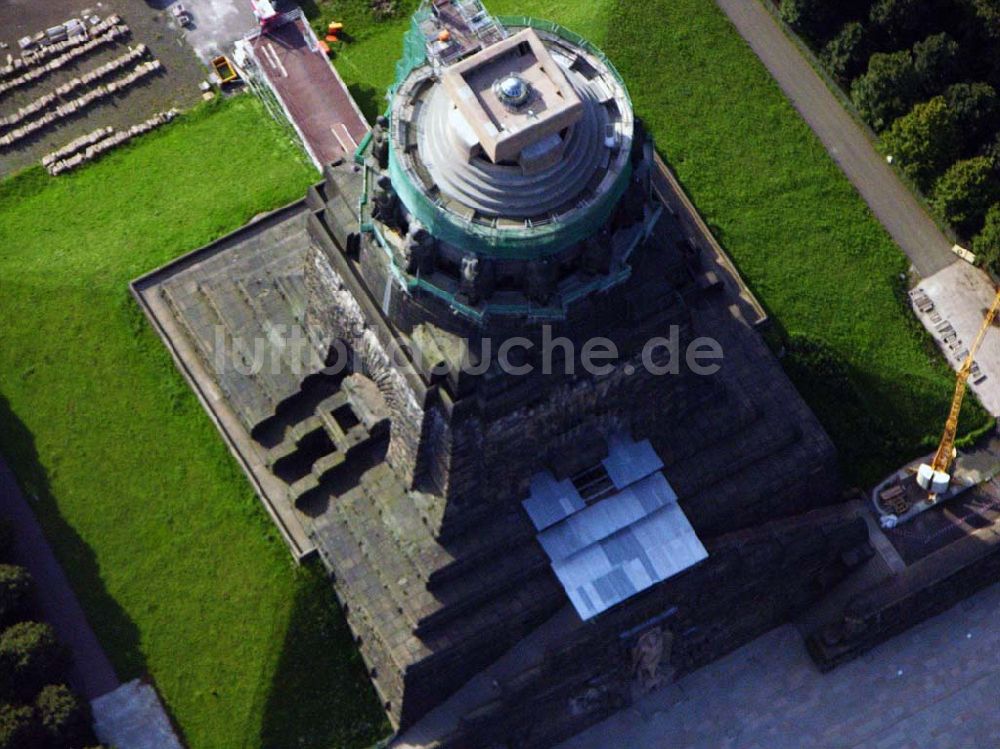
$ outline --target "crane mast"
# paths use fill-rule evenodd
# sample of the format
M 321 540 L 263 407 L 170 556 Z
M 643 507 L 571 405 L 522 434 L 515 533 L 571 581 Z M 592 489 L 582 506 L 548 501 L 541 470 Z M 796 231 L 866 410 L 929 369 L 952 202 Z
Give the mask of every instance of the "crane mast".
M 932 501 L 942 492 L 946 490 L 950 482 L 948 471 L 951 466 L 955 453 L 954 445 L 957 433 L 958 421 L 967 386 L 967 382 L 977 353 L 989 329 L 1000 310 L 1000 289 L 998 289 L 991 305 L 987 311 L 976 337 L 958 372 L 953 396 L 943 435 L 931 464 L 922 466 L 918 474 L 918 481 L 923 488 L 928 490 Z

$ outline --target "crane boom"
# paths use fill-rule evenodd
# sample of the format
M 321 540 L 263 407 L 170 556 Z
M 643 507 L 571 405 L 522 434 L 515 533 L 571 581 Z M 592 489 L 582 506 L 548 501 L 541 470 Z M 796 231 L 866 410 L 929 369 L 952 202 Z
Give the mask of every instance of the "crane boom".
M 1000 288 L 985 316 L 977 335 L 962 365 L 958 371 L 955 389 L 944 432 L 931 466 L 936 472 L 947 473 L 954 456 L 954 443 L 956 438 L 959 415 L 966 390 L 967 383 L 975 357 L 989 329 L 1000 310 Z

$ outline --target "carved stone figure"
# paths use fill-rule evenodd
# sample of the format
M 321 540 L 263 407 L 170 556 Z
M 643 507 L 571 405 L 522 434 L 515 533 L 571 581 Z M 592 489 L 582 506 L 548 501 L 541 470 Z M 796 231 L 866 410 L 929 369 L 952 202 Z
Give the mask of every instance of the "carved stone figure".
M 544 260 L 528 262 L 526 276 L 526 294 L 533 301 L 540 304 L 546 304 L 554 292 L 556 283 L 556 269 L 554 264 Z
M 388 120 L 383 114 L 376 118 L 376 122 L 373 128 L 372 147 L 372 155 L 378 164 L 379 168 L 383 170 L 388 168 L 389 155 Z
M 427 274 L 433 269 L 434 259 L 435 239 L 418 221 L 412 221 L 405 239 L 402 250 L 402 265 L 406 273 L 413 275 L 420 273 Z
M 581 268 L 587 273 L 593 275 L 600 275 L 607 274 L 610 268 L 611 258 L 611 242 L 609 233 L 604 231 L 594 237 L 590 238 L 585 242 L 581 260 Z
M 469 301 L 474 304 L 479 301 L 479 290 L 478 286 L 479 268 L 479 259 L 472 256 L 462 257 L 461 264 L 460 293 L 468 297 Z
M 378 179 L 373 198 L 372 217 L 380 221 L 390 229 L 399 230 L 402 225 L 402 213 L 399 200 L 392 186 L 390 179 L 386 174 Z
M 666 678 L 662 668 L 663 663 L 669 656 L 673 640 L 672 633 L 659 627 L 655 627 L 641 634 L 632 650 L 632 671 L 635 688 L 641 695 L 654 690 L 664 685 Z

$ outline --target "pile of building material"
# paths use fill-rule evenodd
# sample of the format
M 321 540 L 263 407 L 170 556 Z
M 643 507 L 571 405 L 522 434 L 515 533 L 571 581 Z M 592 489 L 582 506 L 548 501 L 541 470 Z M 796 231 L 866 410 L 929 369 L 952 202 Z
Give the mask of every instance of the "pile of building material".
M 129 34 L 129 27 L 123 23 L 112 26 L 102 33 L 74 46 L 63 54 L 43 64 L 28 68 L 27 71 L 17 77 L 6 80 L 0 81 L 0 95 L 7 92 L 36 81 L 69 64 L 78 58 L 115 41 Z
M 162 65 L 157 59 L 139 65 L 128 75 L 101 85 L 76 98 L 69 101 L 40 118 L 32 121 L 0 137 L 0 149 L 6 148 L 40 130 L 77 113 L 98 101 L 104 99 L 130 87 L 140 80 L 161 69 Z
M 144 122 L 131 126 L 128 130 L 116 132 L 111 128 L 102 128 L 75 140 L 66 146 L 43 157 L 42 163 L 51 175 L 55 176 L 78 167 L 135 137 L 150 131 L 174 119 L 179 112 L 176 108 L 157 114 Z
M 41 44 L 39 38 L 48 39 L 46 32 L 40 32 L 33 37 L 22 38 L 19 43 L 23 51 L 21 59 L 9 56 L 6 65 L 0 66 L 0 80 L 14 75 L 21 70 L 38 65 L 48 58 L 57 55 L 66 50 L 83 44 L 91 37 L 99 35 L 120 24 L 121 18 L 117 15 L 112 15 L 107 18 L 94 23 L 89 31 L 79 19 L 71 19 L 62 25 L 67 33 L 64 40 Z
M 106 138 L 114 132 L 114 128 L 109 126 L 107 127 L 102 127 L 73 140 L 69 143 L 53 152 L 48 154 L 42 158 L 42 165 L 48 169 L 57 162 L 64 160 L 91 145 Z
M 84 23 L 78 18 L 72 18 L 62 23 L 48 28 L 33 35 L 25 36 L 18 40 L 18 45 L 24 55 L 28 55 L 40 50 L 64 43 L 71 40 L 78 40 L 87 36 L 87 29 Z
M 12 127 L 18 125 L 24 121 L 32 118 L 35 114 L 48 108 L 59 100 L 59 95 L 53 92 L 42 96 L 8 116 L 0 117 L 0 128 Z
M 128 52 L 89 72 L 80 77 L 73 79 L 59 87 L 52 93 L 44 95 L 10 115 L 0 118 L 0 128 L 16 126 L 29 119 L 39 112 L 48 108 L 60 98 L 64 98 L 78 89 L 91 84 L 121 69 L 144 56 L 148 48 L 143 44 L 139 44 L 134 48 L 130 48 Z

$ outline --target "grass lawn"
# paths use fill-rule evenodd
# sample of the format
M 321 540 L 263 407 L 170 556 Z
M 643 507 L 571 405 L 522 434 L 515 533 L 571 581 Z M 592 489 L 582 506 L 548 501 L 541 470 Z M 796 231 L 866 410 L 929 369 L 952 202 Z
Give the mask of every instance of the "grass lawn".
M 299 198 L 316 174 L 250 96 L 206 107 L 74 174 L 53 179 L 37 168 L 0 185 L 0 449 L 17 471 L 100 637 L 123 680 L 151 672 L 191 749 L 241 747 L 363 747 L 388 731 L 327 584 L 315 570 L 297 569 L 244 477 L 128 293 L 127 281 L 246 222 L 254 214 Z
M 906 260 L 756 57 L 712 0 L 489 0 L 488 7 L 496 14 L 528 14 L 557 21 L 601 46 L 626 78 L 637 110 L 655 136 L 659 148 L 776 323 L 777 330 L 791 353 L 784 362 L 788 371 L 840 449 L 846 480 L 863 486 L 936 444 L 946 416 L 955 379 L 903 300 Z M 372 117 L 385 103 L 369 92 L 382 92 L 392 80 L 407 18 L 374 23 L 361 0 L 329 0 L 311 8 L 317 28 L 335 18 L 346 21 L 356 40 L 337 49 L 336 65 Z M 990 423 L 987 415 L 971 397 L 963 414 L 962 428 L 973 431 Z M 400 3 L 408 11 L 417 3 Z

